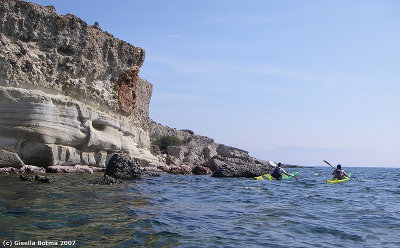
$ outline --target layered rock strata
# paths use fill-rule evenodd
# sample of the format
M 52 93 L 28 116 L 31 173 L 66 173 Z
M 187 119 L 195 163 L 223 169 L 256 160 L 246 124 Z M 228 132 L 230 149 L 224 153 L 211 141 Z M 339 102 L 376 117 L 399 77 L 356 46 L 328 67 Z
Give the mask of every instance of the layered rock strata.
M 17 0 L 0 1 L 0 149 L 16 154 L 24 163 L 15 158 L 10 163 L 20 167 L 26 164 L 44 167 L 59 165 L 86 165 L 104 167 L 113 152 L 122 151 L 133 157 L 146 161 L 159 161 L 150 152 L 150 140 L 146 125 L 149 121 L 149 104 L 153 85 L 137 76 L 145 57 L 144 50 L 117 39 L 97 26 L 92 26 L 73 15 L 59 15 L 52 6 L 43 7 L 35 4 Z

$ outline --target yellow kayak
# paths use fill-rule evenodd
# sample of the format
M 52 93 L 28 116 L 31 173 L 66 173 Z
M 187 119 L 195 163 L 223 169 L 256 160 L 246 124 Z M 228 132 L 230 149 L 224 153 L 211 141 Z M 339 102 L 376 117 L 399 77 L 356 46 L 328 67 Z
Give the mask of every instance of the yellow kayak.
M 254 176 L 254 180 L 277 180 L 274 178 L 269 174 L 266 174 L 261 176 L 255 177 Z M 287 176 L 286 174 L 282 174 L 282 179 L 287 179 L 292 177 Z M 289 173 L 290 175 L 295 176 L 299 173 L 297 172 L 293 172 L 295 173 Z
M 345 176 L 344 178 L 339 180 L 340 179 L 335 178 L 330 180 L 326 180 L 326 183 L 340 183 L 345 182 L 349 180 L 350 180 L 350 178 Z M 348 173 L 349 176 L 351 176 L 351 173 Z

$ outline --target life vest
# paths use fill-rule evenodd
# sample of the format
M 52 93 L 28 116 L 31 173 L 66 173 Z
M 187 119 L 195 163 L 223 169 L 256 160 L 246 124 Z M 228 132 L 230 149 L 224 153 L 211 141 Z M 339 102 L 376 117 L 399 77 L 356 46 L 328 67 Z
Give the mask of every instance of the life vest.
M 282 172 L 280 168 L 278 167 L 276 167 L 272 173 L 271 176 L 275 178 L 276 179 L 277 179 L 281 178 L 282 174 Z
M 344 174 L 342 169 L 335 169 L 334 176 L 334 178 L 343 179 L 343 176 Z

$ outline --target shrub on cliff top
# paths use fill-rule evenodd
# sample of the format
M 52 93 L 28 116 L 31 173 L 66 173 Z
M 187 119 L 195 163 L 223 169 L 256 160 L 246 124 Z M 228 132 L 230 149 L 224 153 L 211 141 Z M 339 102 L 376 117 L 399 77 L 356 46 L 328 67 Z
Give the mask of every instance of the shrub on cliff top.
M 166 135 L 156 139 L 157 140 L 153 141 L 153 144 L 158 146 L 159 147 L 161 151 L 166 151 L 168 146 L 180 146 L 184 143 L 181 140 L 174 136 L 170 136 Z

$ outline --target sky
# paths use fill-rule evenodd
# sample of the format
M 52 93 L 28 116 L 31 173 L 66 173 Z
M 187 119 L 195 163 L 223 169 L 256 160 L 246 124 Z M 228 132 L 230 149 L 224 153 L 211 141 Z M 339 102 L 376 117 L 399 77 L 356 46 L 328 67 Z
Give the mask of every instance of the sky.
M 96 20 L 102 29 L 122 40 L 146 50 L 146 58 L 139 75 L 153 84 L 153 93 L 150 106 L 150 116 L 154 121 L 170 127 L 193 130 L 197 134 L 213 138 L 216 142 L 246 150 L 253 156 L 262 159 L 302 165 L 324 166 L 322 159 L 329 160 L 333 164 L 340 163 L 344 166 L 367 166 L 400 167 L 400 113 L 400 1 L 380 0 L 293 1 L 287 0 L 250 0 L 246 1 L 228 0 L 113 1 L 93 0 L 73 0 L 65 1 L 36 0 L 32 2 L 44 5 L 53 5 L 60 14 L 72 13 L 92 25 Z

